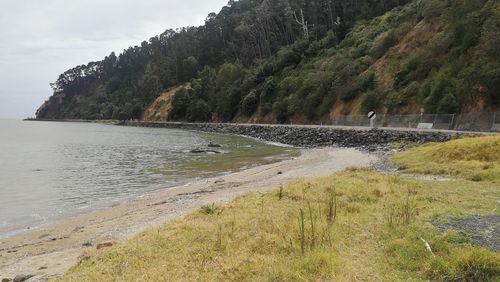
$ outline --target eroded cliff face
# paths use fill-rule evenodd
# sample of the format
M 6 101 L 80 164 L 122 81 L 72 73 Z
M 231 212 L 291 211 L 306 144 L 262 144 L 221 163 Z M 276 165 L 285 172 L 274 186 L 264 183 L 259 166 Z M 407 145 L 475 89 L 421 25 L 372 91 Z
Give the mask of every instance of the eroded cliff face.
M 172 108 L 172 102 L 171 104 L 172 99 L 177 91 L 188 86 L 182 85 L 170 89 L 167 91 L 162 93 L 152 104 L 147 107 L 141 117 L 141 121 L 167 121 L 169 113 Z

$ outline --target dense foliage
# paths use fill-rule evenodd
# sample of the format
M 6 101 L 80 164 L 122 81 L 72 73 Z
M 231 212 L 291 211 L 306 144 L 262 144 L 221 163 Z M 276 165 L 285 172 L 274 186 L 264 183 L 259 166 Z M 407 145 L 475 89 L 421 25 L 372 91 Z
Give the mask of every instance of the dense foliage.
M 399 0 L 383 1 L 361 0 L 241 0 L 229 2 L 218 14 L 213 13 L 208 16 L 204 26 L 169 30 L 139 46 L 131 47 L 118 56 L 112 53 L 103 60 L 76 67 L 62 74 L 52 86 L 55 94 L 37 111 L 37 118 L 125 119 L 139 118 L 144 110 L 166 89 L 183 84 L 190 85 L 179 91 L 172 100 L 173 109 L 169 113 L 169 119 L 194 121 L 248 119 L 285 122 L 292 118 L 303 120 L 316 120 L 332 114 L 356 114 L 375 109 L 385 112 L 415 112 L 423 106 L 428 113 L 448 113 L 487 109 L 500 106 L 500 52 L 500 4 L 495 0 L 469 0 L 457 1 L 425 0 Z

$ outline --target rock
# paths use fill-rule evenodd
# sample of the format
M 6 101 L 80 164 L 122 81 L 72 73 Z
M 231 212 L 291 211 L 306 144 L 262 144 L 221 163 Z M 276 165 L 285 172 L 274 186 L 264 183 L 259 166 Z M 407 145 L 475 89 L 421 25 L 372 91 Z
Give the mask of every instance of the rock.
M 130 125 L 136 126 L 155 127 L 178 128 L 192 130 L 197 130 L 207 132 L 242 135 L 268 141 L 281 143 L 299 147 L 305 147 L 309 148 L 331 146 L 361 148 L 367 150 L 389 150 L 387 144 L 398 141 L 406 141 L 418 143 L 435 142 L 444 142 L 453 139 L 455 135 L 443 132 L 436 133 L 432 132 L 403 131 L 374 129 L 345 129 L 330 127 L 308 127 L 253 125 L 225 124 L 179 123 L 144 123 L 131 123 Z M 222 152 L 201 149 L 191 150 L 191 153 L 220 153 Z
M 215 150 L 211 150 L 197 149 L 193 149 L 195 150 L 191 150 L 190 153 L 200 154 L 203 153 L 211 153 L 220 154 L 221 152 Z
M 9 278 L 2 278 L 1 282 L 9 282 L 13 280 Z
M 13 280 L 13 282 L 22 282 L 27 280 L 33 277 L 35 275 L 29 274 L 19 274 L 21 275 L 17 275 Z
M 97 250 L 104 248 L 106 248 L 114 246 L 117 243 L 113 241 L 111 242 L 109 242 L 99 243 L 96 247 Z
M 93 244 L 91 242 L 87 241 L 88 242 L 84 242 L 82 245 L 82 246 L 87 247 L 91 247 Z
M 206 146 L 214 148 L 218 148 L 223 147 L 219 144 L 215 144 L 217 143 L 208 142 L 210 143 Z

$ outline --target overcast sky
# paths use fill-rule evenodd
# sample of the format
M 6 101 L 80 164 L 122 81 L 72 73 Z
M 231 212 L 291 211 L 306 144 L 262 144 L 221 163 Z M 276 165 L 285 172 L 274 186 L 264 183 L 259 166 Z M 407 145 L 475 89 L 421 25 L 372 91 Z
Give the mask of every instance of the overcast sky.
M 70 0 L 0 0 L 0 118 L 21 118 L 34 116 L 36 109 L 52 94 L 49 84 L 57 79 L 58 75 L 72 67 L 92 61 L 100 60 L 113 51 L 120 53 L 129 46 L 138 45 L 143 41 L 161 33 L 166 29 L 187 26 L 197 26 L 202 24 L 209 12 L 219 12 L 222 6 L 226 4 L 228 0 Z

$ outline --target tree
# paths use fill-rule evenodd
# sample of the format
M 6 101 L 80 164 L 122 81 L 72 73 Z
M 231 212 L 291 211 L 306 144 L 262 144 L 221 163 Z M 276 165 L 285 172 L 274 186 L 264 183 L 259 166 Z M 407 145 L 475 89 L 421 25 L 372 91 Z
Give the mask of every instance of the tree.
M 190 96 L 190 95 L 187 89 L 183 88 L 182 88 L 177 91 L 176 92 L 172 100 L 172 108 L 170 112 L 169 111 L 169 115 L 168 119 L 171 120 L 180 120 L 185 119 L 187 112 L 188 107 L 191 101 Z
M 182 65 L 183 74 L 182 75 L 182 81 L 186 82 L 193 78 L 195 78 L 197 74 L 199 66 L 198 67 L 198 62 L 196 58 L 192 56 L 189 57 L 183 60 Z
M 190 103 L 190 104 L 187 109 L 186 117 L 189 122 L 202 122 L 207 121 L 211 118 L 211 114 L 209 105 L 203 100 L 200 99 L 198 100 Z

